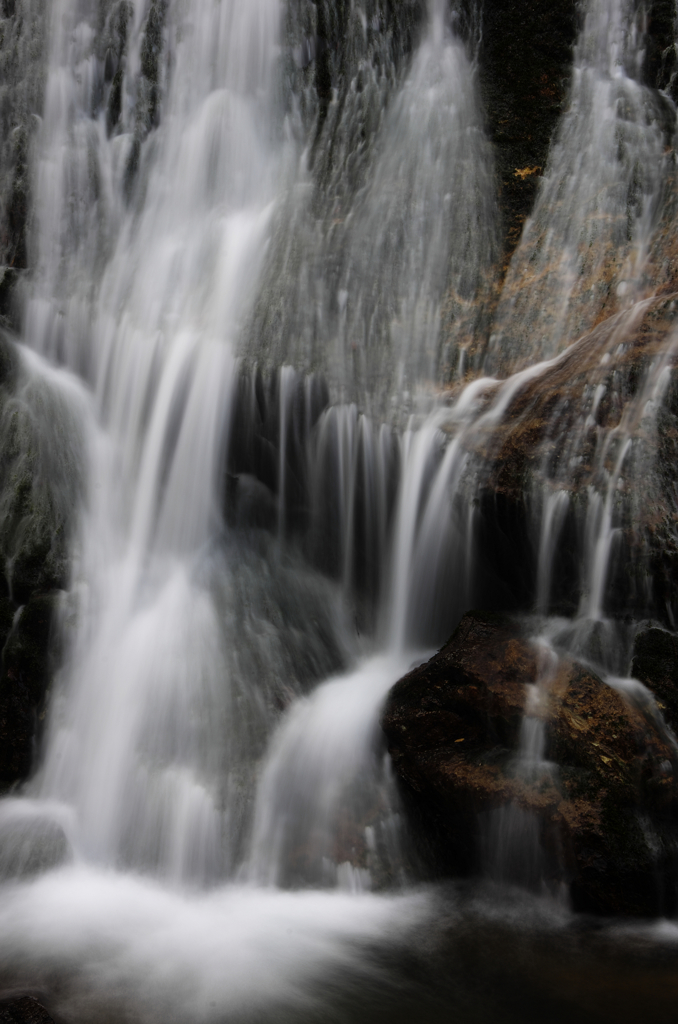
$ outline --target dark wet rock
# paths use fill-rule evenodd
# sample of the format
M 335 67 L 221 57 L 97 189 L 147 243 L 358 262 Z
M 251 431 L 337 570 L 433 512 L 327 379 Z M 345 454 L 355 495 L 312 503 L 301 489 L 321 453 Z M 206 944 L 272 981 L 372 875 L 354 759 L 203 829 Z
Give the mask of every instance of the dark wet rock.
M 504 219 L 505 259 L 509 258 L 520 238 L 523 223 L 530 211 L 541 175 L 545 167 L 550 141 L 565 102 L 571 71 L 572 51 L 578 25 L 576 0 L 556 0 L 547 4 L 533 0 L 486 0 L 482 6 L 481 38 L 478 56 L 480 80 L 489 134 L 494 146 L 500 192 L 500 203 Z
M 31 996 L 23 996 L 4 1000 L 0 999 L 0 1024 L 54 1024 L 53 1019 L 43 1005 Z
M 17 607 L 26 603 L 33 594 L 62 589 L 67 586 L 69 550 L 75 512 L 83 485 L 83 441 L 78 411 L 36 374 L 34 378 L 21 367 L 16 348 L 8 338 L 0 337 L 0 566 L 8 592 Z
M 156 127 L 159 122 L 160 84 L 160 63 L 164 45 L 164 31 L 167 8 L 167 0 L 152 0 L 146 23 L 140 53 L 140 59 L 142 83 L 146 88 L 144 98 L 146 105 L 145 115 L 148 128 Z
M 106 108 L 106 125 L 109 136 L 114 133 L 120 121 L 122 110 L 129 24 L 133 16 L 133 8 L 129 0 L 121 0 L 110 7 L 103 29 L 96 39 L 97 54 L 103 65 L 104 71 L 102 92 L 99 103 Z
M 650 709 L 636 708 L 584 666 L 566 658 L 560 661 L 550 690 L 546 758 L 560 767 L 533 782 L 517 769 L 516 750 L 526 697 L 525 685 L 537 679 L 537 652 L 516 623 L 494 613 L 470 612 L 438 655 L 400 680 L 388 696 L 382 723 L 403 796 L 424 854 L 437 874 L 471 874 L 482 869 L 484 857 L 481 822 L 502 808 L 512 807 L 536 824 L 548 884 L 567 884 L 575 908 L 599 913 L 656 914 L 671 909 L 676 900 L 668 882 L 678 860 L 678 759 L 674 745 Z
M 44 714 L 47 689 L 58 655 L 53 644 L 54 613 L 68 581 L 70 540 L 82 487 L 83 456 L 79 417 L 60 393 L 37 375 L 31 375 L 21 364 L 16 347 L 6 335 L 0 334 L 0 648 L 3 662 L 0 671 L 0 786 L 6 787 L 26 778 L 32 769 Z
M 9 613 L 11 606 L 6 601 L 2 625 L 7 630 L 2 655 L 2 673 L 0 677 L 0 785 L 10 785 L 29 776 L 34 764 L 37 743 L 44 718 L 47 692 L 54 666 L 55 653 L 52 643 L 53 628 L 60 594 L 35 594 L 26 606 L 15 613 L 16 622 L 11 623 Z
M 0 345 L 0 572 L 0 649 L 3 655 L 0 670 L 0 789 L 26 779 L 33 768 L 44 716 L 47 691 L 57 658 L 53 642 L 54 617 L 68 573 L 68 545 L 73 502 L 68 486 L 44 473 L 49 454 L 41 451 L 42 440 L 38 437 L 30 408 L 15 397 L 19 384 L 15 348 L 4 340 Z M 55 419 L 50 425 L 59 449 L 65 454 L 68 446 L 58 439 L 59 427 Z
M 279 520 L 279 506 L 274 493 L 263 483 L 251 474 L 243 473 L 237 476 L 228 475 L 226 479 L 226 506 L 229 526 L 245 529 L 263 529 L 273 533 Z
M 3 330 L 0 334 L 0 402 L 16 387 L 18 372 L 18 360 L 16 347 Z
M 44 52 L 47 22 L 42 4 L 32 4 L 27 0 L 12 0 L 3 5 L 0 20 L 0 267 L 22 270 L 28 266 L 27 229 L 31 199 L 30 151 L 34 134 L 42 108 L 45 75 Z M 14 325 L 16 318 L 11 295 L 18 277 L 5 271 L 0 286 L 0 316 Z
M 49 651 L 54 618 L 61 598 L 61 592 L 35 594 L 16 615 L 16 621 L 4 646 L 3 655 L 4 666 L 10 678 L 23 680 L 35 702 L 39 703 L 44 695 L 50 671 L 47 655 Z
M 140 164 L 142 147 L 149 134 L 160 124 L 163 93 L 163 57 L 166 47 L 165 28 L 168 0 L 151 0 L 144 28 L 140 51 L 140 72 L 137 83 L 134 132 L 125 167 L 125 191 L 128 197 L 132 196 Z M 107 112 L 107 124 L 109 132 L 113 131 L 120 117 L 122 89 L 122 79 L 114 77 L 109 94 L 109 106 Z M 131 15 L 131 5 L 125 4 L 121 9 L 120 21 L 121 27 L 121 61 L 124 54 L 127 21 Z
M 5 881 L 14 879 L 31 877 L 61 865 L 70 859 L 70 847 L 62 827 L 55 821 L 33 815 L 22 815 L 18 813 L 12 813 L 12 807 L 6 805 L 4 817 L 0 817 L 0 880 Z
M 477 300 L 497 309 L 495 319 L 485 317 L 477 321 L 483 327 L 464 340 L 466 353 L 465 372 L 482 370 L 502 377 L 531 360 L 545 334 L 551 304 L 545 283 L 553 273 L 555 281 L 562 256 L 562 246 L 541 221 L 545 211 L 535 203 L 542 175 L 546 172 L 551 144 L 558 136 L 561 115 L 568 109 L 574 45 L 587 5 L 568 0 L 545 5 L 532 0 L 486 0 L 482 7 L 482 29 L 478 51 L 478 68 L 489 136 L 493 144 L 498 180 L 498 201 L 503 220 L 503 255 L 498 262 L 494 295 L 479 295 Z M 675 107 L 672 98 L 678 88 L 674 6 L 672 0 L 655 0 L 639 7 L 637 28 L 644 34 L 640 66 L 627 66 L 626 73 L 643 81 L 648 119 L 663 133 L 664 154 L 660 173 L 666 185 L 656 197 L 651 213 L 659 228 L 652 231 L 651 258 L 641 274 L 639 295 L 654 295 L 660 286 L 675 290 L 676 246 L 676 222 Z M 630 252 L 627 219 L 630 208 L 622 204 L 607 223 L 605 242 L 601 234 L 595 259 L 583 258 L 570 290 L 567 315 L 572 318 L 571 339 L 625 307 L 624 286 L 618 290 L 618 272 Z M 539 282 L 545 287 L 542 311 L 536 315 L 528 297 Z M 503 279 L 527 222 L 529 231 L 520 250 L 520 260 Z M 499 332 L 503 342 L 493 350 L 493 333 Z M 551 228 L 558 204 L 546 215 Z M 519 310 L 533 309 L 525 319 Z
M 587 557 L 584 549 L 586 516 L 592 488 L 604 497 L 610 473 L 625 437 L 631 442 L 613 499 L 613 521 L 618 530 L 605 589 L 605 613 L 618 617 L 653 618 L 669 626 L 678 616 L 678 605 L 673 608 L 678 590 L 678 504 L 675 487 L 675 467 L 678 462 L 678 378 L 673 338 L 678 326 L 678 293 L 672 292 L 644 301 L 599 323 L 541 371 L 517 388 L 502 417 L 470 432 L 465 441 L 473 457 L 472 498 L 477 509 L 477 586 L 473 602 L 486 607 L 527 610 L 534 606 L 541 510 L 545 495 L 561 490 L 568 498 L 567 514 L 555 543 L 550 610 L 571 616 L 579 607 L 585 583 L 582 573 Z
M 569 887 L 575 908 L 594 912 L 645 915 L 674 911 L 676 895 L 672 880 L 678 861 L 678 755 L 660 720 L 654 718 L 652 710 L 630 705 L 623 697 L 587 669 L 574 663 L 562 662 L 553 691 L 547 756 L 559 764 L 563 799 L 554 810 L 564 848 L 564 856 L 574 873 Z
M 279 518 L 280 501 L 281 429 L 281 373 L 274 372 L 265 376 L 259 370 L 242 372 L 238 381 L 226 459 L 223 494 L 226 519 L 232 525 L 247 525 L 259 528 L 273 529 L 282 525 Z M 302 532 L 308 525 L 309 487 L 306 445 L 308 435 L 330 402 L 326 382 L 319 376 L 302 377 L 298 376 L 288 400 L 285 428 L 284 526 L 286 532 Z
M 536 656 L 508 619 L 491 613 L 470 613 L 464 618 L 450 641 L 435 657 L 400 680 L 390 692 L 382 721 L 394 767 L 412 813 L 417 817 L 437 863 L 448 873 L 469 873 L 478 867 L 477 813 L 511 798 L 501 767 L 516 746 L 525 703 L 525 682 L 536 677 Z
M 676 76 L 678 65 L 675 42 L 676 11 L 673 0 L 651 0 L 647 5 L 647 16 L 646 53 L 644 70 L 646 82 L 649 86 L 664 90 L 671 96 L 674 101 L 678 98 Z
M 519 498 L 488 487 L 480 488 L 476 501 L 474 578 L 473 582 L 474 604 L 497 611 L 508 610 L 531 610 L 535 600 L 537 569 L 537 551 L 534 539 L 534 529 L 527 503 L 522 493 Z
M 13 267 L 6 266 L 0 268 L 0 325 L 11 327 L 16 324 L 15 299 L 15 290 L 20 274 L 18 270 Z
M 638 632 L 634 641 L 631 675 L 640 681 L 651 690 L 663 715 L 674 732 L 678 732 L 678 635 L 658 627 L 651 626 Z
M 678 293 L 671 293 L 612 316 L 574 342 L 562 356 L 517 390 L 502 421 L 485 440 L 485 452 L 493 461 L 492 482 L 500 493 L 516 496 L 528 484 L 531 473 L 540 464 L 548 476 L 555 477 L 562 468 L 565 476 L 565 461 L 572 451 L 564 443 L 565 435 L 576 440 L 589 438 L 589 449 L 582 447 L 582 458 L 572 473 L 571 487 L 580 488 L 590 481 L 592 442 L 596 442 L 597 428 L 615 429 L 641 392 L 647 371 L 654 359 L 670 349 L 671 336 L 678 325 Z M 605 390 L 602 399 L 597 402 L 590 423 L 582 422 L 587 412 L 586 399 L 599 384 Z
M 75 417 L 65 415 L 59 398 L 28 377 L 20 364 L 16 347 L 6 334 L 0 332 L 0 650 L 3 654 L 0 669 L 0 791 L 26 779 L 33 769 L 44 717 L 48 687 L 58 658 L 53 627 L 61 592 L 67 583 L 70 538 L 81 480 L 82 459 Z
M 318 135 L 322 131 L 329 106 L 333 99 L 343 105 L 348 90 L 352 87 L 352 75 L 358 70 L 353 63 L 355 55 L 350 51 L 355 44 L 355 30 L 356 8 L 346 0 L 319 0 L 314 5 L 310 21 L 303 18 L 301 5 L 290 5 L 289 20 L 298 19 L 297 24 L 290 24 L 288 31 L 296 29 L 297 40 L 291 55 L 296 72 L 295 87 L 312 80 L 317 95 Z M 426 0 L 387 0 L 376 15 L 365 25 L 364 40 L 366 56 L 384 71 L 384 55 L 388 54 L 388 59 L 401 59 L 413 50 L 426 17 Z M 359 73 L 357 80 L 358 88 L 363 87 Z

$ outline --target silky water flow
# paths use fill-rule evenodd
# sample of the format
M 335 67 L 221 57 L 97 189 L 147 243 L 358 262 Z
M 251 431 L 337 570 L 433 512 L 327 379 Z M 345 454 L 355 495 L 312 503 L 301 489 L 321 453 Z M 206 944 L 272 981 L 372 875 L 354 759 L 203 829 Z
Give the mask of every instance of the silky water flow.
M 2 913 L 3 957 L 31 964 L 34 979 L 46 978 L 50 947 L 65 969 L 77 963 L 89 980 L 75 990 L 71 1010 L 81 1018 L 130 1002 L 144 1015 L 160 1000 L 171 1019 L 205 1019 L 264 1006 L 313 1003 L 310 987 L 322 969 L 353 970 L 363 942 L 399 941 L 424 913 L 424 899 L 316 892 L 284 894 L 277 883 L 370 888 L 370 855 L 390 878 L 402 876 L 396 805 L 377 735 L 378 706 L 389 685 L 407 668 L 412 656 L 399 649 L 365 661 L 346 623 L 342 589 L 285 549 L 286 515 L 281 501 L 274 535 L 235 536 L 222 521 L 221 496 L 238 376 L 238 344 L 253 304 L 276 215 L 301 166 L 297 143 L 285 117 L 279 76 L 283 11 L 276 0 L 243 5 L 111 5 L 103 28 L 94 7 L 58 2 L 52 8 L 44 119 L 36 153 L 36 272 L 25 296 L 25 343 L 21 374 L 63 397 L 80 443 L 85 492 L 74 547 L 72 585 L 61 610 L 67 648 L 55 687 L 42 766 L 23 796 L 2 805 L 3 826 L 19 844 L 10 872 L 31 874 L 26 844 L 41 847 L 44 864 L 62 862 L 59 870 L 9 886 Z M 352 827 L 368 852 L 364 868 L 355 868 L 339 849 L 337 817 L 358 808 Z M 297 377 L 284 369 L 280 378 L 280 492 L 285 494 L 286 396 Z M 36 899 L 44 910 L 45 945 L 34 945 Z M 63 915 L 68 919 L 56 948 L 50 922 Z M 435 14 L 436 48 L 459 47 L 440 38 L 443 19 Z M 109 60 L 119 95 L 112 114 Z M 108 966 L 100 974 L 94 949 L 103 950 Z M 280 707 L 292 705 L 275 735 Z M 336 679 L 310 694 L 313 685 L 333 675 Z
M 308 87 L 293 85 L 319 52 L 316 8 L 270 0 L 109 5 L 56 0 L 52 8 L 44 115 L 35 153 L 35 273 L 25 287 L 20 410 L 41 409 L 68 444 L 43 449 L 50 476 L 70 479 L 61 501 L 79 504 L 71 586 L 60 607 L 64 654 L 53 688 L 41 767 L 22 793 L 0 804 L 5 882 L 0 931 L 4 969 L 21 983 L 47 988 L 61 976 L 60 1011 L 74 1019 L 223 1020 L 270 1012 L 301 1021 L 324 1011 L 326 978 L 385 994 L 399 991 L 384 964 L 432 922 L 432 895 L 411 885 L 416 875 L 378 722 L 389 686 L 439 645 L 477 595 L 476 501 L 488 473 L 479 452 L 524 389 L 559 369 L 570 340 L 595 321 L 600 302 L 579 280 L 624 235 L 624 258 L 615 287 L 621 310 L 636 310 L 664 165 L 661 136 L 637 73 L 643 42 L 638 12 L 627 0 L 591 0 L 583 18 L 570 95 L 533 212 L 512 262 L 485 360 L 486 373 L 519 371 L 510 377 L 479 376 L 452 399 L 440 387 L 464 367 L 463 345 L 499 251 L 491 150 L 483 129 L 472 45 L 457 38 L 443 0 L 431 0 L 414 54 L 396 47 L 379 3 L 350 10 L 344 88 L 322 112 Z M 531 685 L 514 769 L 528 781 L 559 770 L 544 758 L 544 713 L 558 649 L 587 654 L 592 625 L 604 622 L 606 573 L 614 546 L 619 482 L 628 472 L 640 422 L 649 430 L 668 383 L 669 348 L 650 365 L 634 409 L 598 446 L 599 475 L 588 496 L 579 614 L 571 621 L 551 616 L 553 557 L 570 504 L 564 480 L 550 479 L 534 499 L 538 559 L 533 630 L 541 670 Z M 490 879 L 544 892 L 539 828 L 521 809 L 508 807 L 481 824 L 485 873 Z M 609 682 L 640 703 L 650 698 L 608 658 Z M 561 304 L 552 324 L 541 323 L 536 273 Z M 534 270 L 549 251 L 562 254 L 546 275 Z M 580 419 L 586 425 L 602 395 L 593 394 Z M 567 439 L 575 459 L 585 428 Z M 529 351 L 510 340 L 518 324 Z

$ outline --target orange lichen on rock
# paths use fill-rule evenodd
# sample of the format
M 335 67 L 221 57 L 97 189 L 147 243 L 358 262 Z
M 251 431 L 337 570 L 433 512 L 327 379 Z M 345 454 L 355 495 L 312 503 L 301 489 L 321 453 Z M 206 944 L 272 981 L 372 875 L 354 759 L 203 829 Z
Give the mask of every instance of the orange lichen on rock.
M 543 168 L 538 165 L 533 167 L 527 167 L 520 169 L 515 169 L 514 176 L 523 180 L 524 180 L 528 177 L 538 174 Z

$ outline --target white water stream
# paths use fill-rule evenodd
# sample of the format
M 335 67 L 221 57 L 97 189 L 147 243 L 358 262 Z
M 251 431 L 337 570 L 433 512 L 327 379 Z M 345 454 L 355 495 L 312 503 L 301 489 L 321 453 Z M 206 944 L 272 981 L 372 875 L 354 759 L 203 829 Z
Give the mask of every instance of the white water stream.
M 224 796 L 217 780 L 239 759 L 228 739 L 235 695 L 210 583 L 207 549 L 220 528 L 217 487 L 227 436 L 234 372 L 233 345 L 239 322 L 252 297 L 266 239 L 266 228 L 284 162 L 284 146 L 273 139 L 274 84 L 281 11 L 276 0 L 249 5 L 206 3 L 189 13 L 173 7 L 167 10 L 167 44 L 174 56 L 161 127 L 139 166 L 127 209 L 124 198 L 125 154 L 133 143 L 133 129 L 107 139 L 104 117 L 88 118 L 99 67 L 91 46 L 91 22 L 68 4 L 56 6 L 37 202 L 40 260 L 33 296 L 28 300 L 26 337 L 35 348 L 77 370 L 86 369 L 95 393 L 90 434 L 90 494 L 83 520 L 76 636 L 67 667 L 62 712 L 53 719 L 41 791 L 77 807 L 77 846 L 89 860 L 143 866 L 177 880 L 205 881 L 223 875 Z M 137 11 L 129 33 L 127 79 L 131 74 L 143 11 Z M 72 224 L 74 188 L 89 224 Z M 80 180 L 96 181 L 97 195 L 85 206 Z
M 2 821 L 9 842 L 8 874 L 71 862 L 43 880 L 13 883 L 0 922 L 3 968 L 45 978 L 45 957 L 82 965 L 99 1005 L 118 1000 L 153 1018 L 162 1006 L 167 1020 L 204 1019 L 303 1001 L 320 970 L 357 967 L 345 944 L 403 935 L 426 906 L 420 898 L 335 894 L 285 897 L 274 885 L 324 883 L 355 891 L 403 878 L 394 797 L 378 733 L 378 710 L 385 693 L 412 661 L 404 646 L 338 676 L 337 669 L 356 664 L 360 648 L 344 621 L 340 589 L 285 551 L 287 448 L 293 441 L 291 411 L 296 375 L 285 369 L 280 376 L 277 539 L 242 545 L 225 527 L 221 506 L 224 467 L 235 400 L 239 338 L 252 308 L 275 218 L 302 156 L 281 121 L 280 69 L 283 12 L 278 0 L 116 5 L 105 8 L 103 31 L 97 4 L 56 0 L 52 8 L 44 120 L 36 158 L 35 249 L 39 261 L 25 301 L 25 343 L 58 367 L 55 386 L 65 388 L 72 373 L 85 379 L 77 411 L 85 437 L 87 487 L 74 555 L 73 582 L 65 610 L 67 652 L 55 686 L 43 762 L 24 799 L 10 802 Z M 423 130 L 413 105 L 437 88 L 468 109 L 462 46 L 444 30 L 441 9 L 434 3 L 431 24 L 402 103 L 409 130 Z M 386 136 L 387 165 L 407 158 L 415 175 L 428 161 L 400 136 L 399 122 Z M 424 290 L 425 335 L 436 334 L 442 282 Z M 435 194 L 427 198 L 429 229 L 443 238 Z M 452 114 L 445 121 L 453 147 L 467 129 Z M 440 55 L 433 82 L 426 80 L 429 53 Z M 301 700 L 302 692 L 332 673 L 336 678 Z M 125 43 L 103 49 L 122 24 Z M 110 112 L 114 86 L 120 92 L 118 121 Z M 271 742 L 282 706 L 294 704 Z M 240 887 L 199 894 L 240 878 Z

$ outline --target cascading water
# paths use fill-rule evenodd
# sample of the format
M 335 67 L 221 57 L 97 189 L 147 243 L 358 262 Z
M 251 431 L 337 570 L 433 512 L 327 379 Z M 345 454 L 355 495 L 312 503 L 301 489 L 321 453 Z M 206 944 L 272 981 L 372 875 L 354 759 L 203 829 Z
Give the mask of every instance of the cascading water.
M 480 316 L 478 298 L 490 279 L 497 249 L 492 153 L 483 129 L 473 65 L 463 44 L 447 24 L 446 3 L 431 0 L 429 23 L 402 81 L 383 112 L 385 83 L 398 76 L 398 67 L 383 54 L 381 15 L 352 11 L 350 30 L 361 40 L 346 100 L 332 103 L 311 154 L 315 163 L 283 212 L 254 323 L 254 343 L 261 359 L 323 371 L 338 396 L 356 402 L 379 418 L 403 420 L 403 408 L 417 407 L 416 394 L 424 389 L 424 412 L 430 407 L 432 389 L 457 371 L 461 348 L 469 341 Z M 377 109 L 371 118 L 365 113 L 369 143 L 355 149 L 356 105 L 368 111 L 374 103 Z M 323 163 L 330 160 L 335 170 L 328 182 L 323 176 Z
M 499 881 L 518 883 L 528 887 L 542 886 L 545 874 L 545 858 L 539 836 L 540 826 L 537 816 L 513 803 L 488 813 L 481 827 L 487 873 Z M 517 778 L 527 786 L 538 786 L 545 776 L 550 782 L 558 767 L 545 758 L 547 705 L 548 693 L 557 670 L 558 658 L 554 651 L 542 641 L 537 643 L 537 655 L 538 673 L 534 683 L 529 684 L 525 713 L 521 728 L 519 746 L 515 760 L 514 770 Z
M 36 836 L 59 860 L 64 850 L 49 838 L 63 827 L 76 862 L 150 874 L 174 885 L 203 887 L 233 876 L 245 853 L 256 766 L 282 707 L 355 656 L 356 644 L 345 627 L 340 589 L 304 565 L 285 541 L 292 525 L 285 500 L 294 483 L 287 457 L 295 442 L 294 399 L 298 377 L 284 368 L 277 387 L 277 457 L 273 459 L 273 485 L 278 494 L 274 536 L 225 527 L 219 510 L 223 471 L 238 402 L 237 344 L 255 297 L 271 230 L 298 161 L 293 136 L 276 128 L 281 10 L 277 0 L 199 6 L 113 4 L 102 13 L 64 0 L 53 7 L 44 117 L 36 164 L 35 246 L 38 264 L 25 296 L 25 341 L 43 356 L 84 377 L 93 395 L 77 411 L 89 446 L 84 459 L 88 480 L 66 618 L 74 621 L 53 705 L 43 766 L 30 787 L 30 803 L 16 802 L 3 820 L 20 845 Z M 376 737 L 378 703 L 412 657 L 404 652 L 366 665 L 294 707 L 268 758 L 256 796 L 250 878 L 259 883 L 330 881 L 351 888 L 369 888 L 372 872 L 401 873 L 390 781 Z M 468 109 L 463 53 L 436 7 L 394 125 L 385 135 L 385 168 L 416 155 L 399 135 L 400 122 L 420 130 L 411 103 L 442 88 L 454 145 L 479 126 L 455 121 L 454 96 Z M 341 962 L 342 925 L 336 915 L 324 934 L 325 950 L 302 967 L 287 996 L 276 984 L 269 1001 L 284 1001 L 324 963 Z M 355 466 L 341 469 L 338 490 L 349 504 L 340 527 L 344 586 L 350 587 Z M 52 894 L 58 901 L 75 887 L 93 885 L 100 901 L 109 883 L 76 865 Z M 424 265 L 424 336 L 437 333 L 443 279 L 429 286 Z M 435 221 L 451 205 L 432 190 L 424 211 L 445 264 L 448 242 Z M 365 929 L 355 918 L 354 937 L 382 933 L 390 903 L 365 903 Z M 347 827 L 366 851 L 365 868 L 353 868 L 355 850 L 337 850 L 336 830 Z M 277 840 L 286 799 L 302 857 Z M 385 481 L 376 480 L 370 515 L 389 516 Z M 374 445 L 362 421 L 363 473 L 371 475 Z M 165 896 L 148 891 L 150 920 L 164 913 Z M 129 906 L 145 891 L 133 882 L 120 899 Z M 394 911 L 414 920 L 423 907 L 417 900 Z M 433 79 L 423 78 L 430 55 L 437 57 Z M 230 897 L 216 917 L 237 913 Z M 408 236 L 421 212 L 407 213 Z M 242 472 L 234 480 L 241 511 Z M 312 850 L 313 835 L 330 835 Z M 253 949 L 263 941 L 255 925 Z
M 90 459 L 92 491 L 83 528 L 82 575 L 85 588 L 61 721 L 56 721 L 45 764 L 43 791 L 78 807 L 79 843 L 87 857 L 148 867 L 179 879 L 207 880 L 223 874 L 225 797 L 218 780 L 232 777 L 243 754 L 236 742 L 220 745 L 219 734 L 229 734 L 235 701 L 211 586 L 207 548 L 219 527 L 215 501 L 234 375 L 231 340 L 254 287 L 274 191 L 272 177 L 285 160 L 271 127 L 279 6 L 275 2 L 256 4 L 246 13 L 232 6 L 194 10 L 189 33 L 180 10 L 167 10 L 164 29 L 173 59 L 161 127 L 138 159 L 134 180 L 129 182 L 152 23 L 150 14 L 142 38 L 139 12 L 129 20 L 122 96 L 131 91 L 136 61 L 141 63 L 135 107 L 122 105 L 120 131 L 108 138 L 106 119 L 83 117 L 96 105 L 102 71 L 91 44 L 94 28 L 86 17 L 72 25 L 69 6 L 54 13 L 66 23 L 55 28 L 47 97 L 45 142 L 39 168 L 39 263 L 34 293 L 27 302 L 27 337 L 36 348 L 89 373 L 104 427 Z M 77 184 L 82 179 L 100 181 L 89 204 Z M 76 188 L 83 208 L 74 211 L 68 195 Z M 102 428 L 90 424 L 95 439 Z
M 44 758 L 22 795 L 0 805 L 8 899 L 0 915 L 0 946 L 7 975 L 49 986 L 53 963 L 66 976 L 81 961 L 84 979 L 62 998 L 77 1020 L 136 1012 L 142 1019 L 219 1020 L 275 1011 L 314 1021 L 324 976 L 358 976 L 366 988 L 392 985 L 380 961 L 431 915 L 427 896 L 369 894 L 406 887 L 413 864 L 379 724 L 379 710 L 391 685 L 444 639 L 468 607 L 505 599 L 489 567 L 497 533 L 486 501 L 508 429 L 529 420 L 546 388 L 560 389 L 578 364 L 611 365 L 650 306 L 645 270 L 666 171 L 667 118 L 676 110 L 641 84 L 644 10 L 627 0 L 590 0 L 583 18 L 570 95 L 536 201 L 500 295 L 483 365 L 487 373 L 463 387 L 467 346 L 488 327 L 499 252 L 493 157 L 483 124 L 472 45 L 458 35 L 458 12 L 431 0 L 421 21 L 376 0 L 340 5 L 279 0 L 91 3 L 55 0 L 51 14 L 44 110 L 34 161 L 33 273 L 22 283 L 24 409 L 36 408 L 45 390 L 73 446 L 53 472 L 85 479 L 63 499 L 80 503 L 70 585 L 60 610 L 64 653 L 51 698 Z M 544 756 L 547 706 L 558 651 L 588 658 L 638 704 L 649 698 L 627 681 L 628 635 L 605 617 L 615 540 L 633 507 L 633 481 L 642 481 L 675 351 L 676 333 L 646 361 L 632 401 L 613 428 L 598 425 L 600 407 L 616 393 L 614 379 L 553 402 L 529 483 L 528 507 L 534 518 L 534 580 L 521 580 L 543 669 L 532 683 L 514 770 L 527 787 L 559 772 Z M 496 880 L 542 890 L 546 867 L 535 817 L 508 805 L 484 823 L 484 871 Z M 577 535 L 577 607 L 559 618 L 559 557 Z M 579 345 L 564 346 L 613 311 L 618 317 Z M 347 36 L 340 56 L 330 27 Z M 556 468 L 549 446 L 562 433 Z M 337 892 L 282 892 L 323 886 Z
M 588 4 L 577 45 L 568 108 L 562 120 L 544 172 L 536 202 L 507 275 L 485 361 L 486 370 L 504 373 L 537 357 L 549 357 L 601 319 L 641 298 L 647 284 L 643 277 L 666 169 L 665 143 L 673 128 L 673 112 L 663 110 L 659 98 L 642 84 L 645 8 L 631 0 L 601 0 Z

